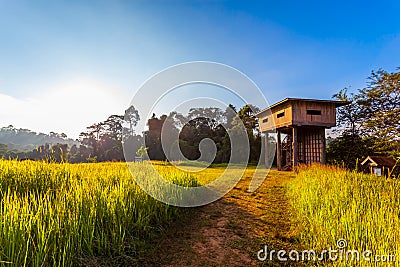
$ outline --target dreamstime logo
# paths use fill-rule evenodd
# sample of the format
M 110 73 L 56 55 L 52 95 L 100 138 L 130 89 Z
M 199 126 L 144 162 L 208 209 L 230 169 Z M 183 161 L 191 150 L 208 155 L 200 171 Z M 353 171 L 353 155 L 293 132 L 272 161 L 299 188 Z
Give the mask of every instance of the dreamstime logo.
M 229 101 L 233 99 L 239 99 L 243 105 L 250 104 L 262 108 L 269 106 L 264 96 L 254 82 L 241 72 L 227 65 L 211 62 L 189 62 L 170 67 L 156 74 L 146 81 L 137 91 L 132 99 L 131 104 L 139 113 L 141 120 L 135 127 L 134 132 L 141 134 L 147 130 L 146 122 L 162 107 L 168 106 L 169 116 L 164 121 L 173 121 L 183 108 L 209 107 L 208 112 L 204 112 L 193 118 L 188 119 L 184 116 L 180 117 L 180 129 L 198 119 L 217 123 L 224 128 L 229 137 L 230 145 L 230 158 L 226 168 L 220 177 L 205 185 L 196 187 L 185 187 L 167 181 L 159 174 L 150 178 L 156 180 L 149 184 L 148 178 L 135 175 L 135 168 L 129 168 L 137 184 L 150 195 L 160 201 L 171 205 L 183 207 L 193 207 L 208 204 L 220 198 L 232 189 L 238 182 L 242 176 L 249 161 L 250 149 L 248 130 L 240 119 L 235 121 L 235 127 L 228 129 L 226 123 L 220 122 L 219 112 L 209 112 L 214 106 L 227 113 L 237 116 L 235 111 L 229 105 Z M 188 160 L 181 149 L 179 139 L 180 132 L 171 130 L 168 123 L 164 123 L 161 130 L 161 144 L 163 152 L 168 160 L 172 164 L 181 169 L 175 162 L 184 161 L 192 165 L 201 161 L 203 167 L 207 168 L 214 160 L 218 149 L 211 136 L 203 137 L 199 144 L 200 157 L 196 160 Z M 268 161 L 264 162 L 261 155 L 255 173 L 249 187 L 249 191 L 255 191 L 264 180 L 272 164 L 272 157 L 267 157 Z M 123 144 L 125 159 L 129 159 L 132 149 L 128 141 Z M 265 153 L 265 140 L 263 140 L 261 154 Z M 202 169 L 195 170 L 186 168 L 186 171 L 198 171 Z M 266 114 L 271 113 L 267 109 Z M 132 166 L 128 162 L 128 167 Z
M 341 238 L 336 241 L 336 248 L 331 247 L 318 252 L 314 250 L 305 250 L 301 251 L 293 250 L 289 251 L 285 250 L 269 250 L 267 245 L 264 246 L 264 248 L 258 251 L 257 256 L 258 260 L 263 261 L 269 260 L 270 261 L 276 260 L 281 261 L 333 261 L 362 261 L 360 260 L 371 262 L 392 262 L 396 261 L 396 256 L 393 254 L 383 254 L 381 255 L 377 254 L 373 254 L 372 250 L 367 250 L 361 251 L 353 249 L 347 249 L 348 245 L 347 240 Z

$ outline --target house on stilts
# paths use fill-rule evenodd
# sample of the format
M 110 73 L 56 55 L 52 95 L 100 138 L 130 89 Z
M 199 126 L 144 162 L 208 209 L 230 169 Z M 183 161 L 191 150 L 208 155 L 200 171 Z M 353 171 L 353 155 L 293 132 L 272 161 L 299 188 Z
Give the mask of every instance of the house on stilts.
M 267 143 L 264 147 L 266 148 L 265 156 L 268 163 L 268 156 L 271 156 L 267 149 L 271 147 L 268 143 L 272 134 L 276 135 L 276 150 L 277 166 L 278 170 L 291 170 L 299 164 L 310 164 L 316 162 L 325 164 L 326 160 L 326 149 L 325 130 L 332 127 L 336 126 L 336 108 L 349 104 L 351 102 L 341 101 L 292 98 L 287 98 L 255 114 L 258 119 L 260 131 L 265 134 L 265 139 Z

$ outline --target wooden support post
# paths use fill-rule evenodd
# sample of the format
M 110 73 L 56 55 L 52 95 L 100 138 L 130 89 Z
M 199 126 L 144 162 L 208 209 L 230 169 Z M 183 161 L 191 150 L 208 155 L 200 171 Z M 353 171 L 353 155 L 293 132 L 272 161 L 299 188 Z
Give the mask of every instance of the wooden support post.
M 321 131 L 321 140 L 322 144 L 321 159 L 321 164 L 326 164 L 326 143 L 325 132 L 325 128 L 322 128 Z
M 292 133 L 292 169 L 294 169 L 298 164 L 298 139 L 297 137 L 298 131 L 296 126 L 293 126 Z
M 282 153 L 281 148 L 281 132 L 278 128 L 277 131 L 277 167 L 280 172 L 282 169 L 282 158 L 281 151 Z
M 269 131 L 265 132 L 265 137 L 263 138 L 265 138 L 264 142 L 265 146 L 265 156 L 264 154 L 265 160 L 265 166 L 268 167 L 269 165 L 268 166 L 269 156 L 269 141 L 268 136 L 269 138 L 269 132 L 267 132 Z

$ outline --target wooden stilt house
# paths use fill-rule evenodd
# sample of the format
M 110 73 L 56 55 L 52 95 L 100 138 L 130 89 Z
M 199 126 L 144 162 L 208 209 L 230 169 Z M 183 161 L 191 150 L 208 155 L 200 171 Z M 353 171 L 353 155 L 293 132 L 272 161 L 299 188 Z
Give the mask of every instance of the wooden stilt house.
M 325 129 L 330 128 L 336 125 L 336 108 L 350 103 L 349 102 L 341 101 L 292 98 L 287 98 L 259 112 L 255 116 L 258 118 L 260 131 L 266 135 L 265 140 L 270 140 L 269 135 L 276 133 L 276 153 L 278 170 L 290 170 L 299 164 L 310 164 L 314 162 L 318 162 L 324 164 L 326 160 L 325 152 L 326 148 L 325 133 Z M 269 154 L 268 151 L 265 152 L 266 158 Z M 266 149 L 271 146 L 265 144 Z

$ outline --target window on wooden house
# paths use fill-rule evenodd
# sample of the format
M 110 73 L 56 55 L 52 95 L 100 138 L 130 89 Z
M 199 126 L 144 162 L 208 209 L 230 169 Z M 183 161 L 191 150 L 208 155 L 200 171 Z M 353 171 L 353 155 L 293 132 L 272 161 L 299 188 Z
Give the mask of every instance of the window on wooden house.
M 317 110 L 309 109 L 311 110 L 307 110 L 307 115 L 321 115 L 321 110 Z

